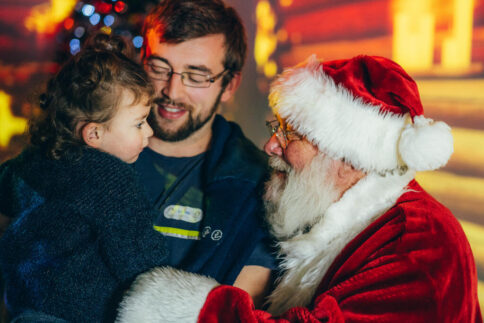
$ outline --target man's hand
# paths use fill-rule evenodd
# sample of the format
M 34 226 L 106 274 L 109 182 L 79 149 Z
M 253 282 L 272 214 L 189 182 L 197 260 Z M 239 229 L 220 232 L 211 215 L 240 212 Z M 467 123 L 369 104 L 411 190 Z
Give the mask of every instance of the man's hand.
M 257 309 L 261 309 L 265 301 L 265 297 L 269 294 L 272 284 L 271 273 L 271 269 L 260 266 L 252 265 L 250 266 L 244 266 L 242 270 L 237 277 L 235 282 L 233 286 L 240 288 L 244 290 L 252 297 L 254 305 Z

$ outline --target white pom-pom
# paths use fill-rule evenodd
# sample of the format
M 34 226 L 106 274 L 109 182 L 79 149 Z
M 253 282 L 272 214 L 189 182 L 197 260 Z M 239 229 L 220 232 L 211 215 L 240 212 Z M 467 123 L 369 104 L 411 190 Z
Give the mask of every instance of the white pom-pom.
M 445 122 L 435 122 L 422 116 L 415 116 L 414 123 L 406 126 L 401 135 L 399 145 L 399 153 L 404 163 L 411 169 L 418 171 L 422 171 L 438 169 L 446 164 L 453 152 L 453 139 L 450 128 Z

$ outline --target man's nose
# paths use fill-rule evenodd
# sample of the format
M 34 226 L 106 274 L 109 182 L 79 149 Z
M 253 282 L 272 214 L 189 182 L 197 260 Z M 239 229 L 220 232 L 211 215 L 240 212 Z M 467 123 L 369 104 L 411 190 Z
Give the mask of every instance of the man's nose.
M 181 77 L 183 76 L 176 74 L 172 74 L 170 80 L 166 81 L 161 91 L 163 95 L 169 98 L 174 101 L 176 101 L 181 98 L 183 97 L 183 92 L 184 94 L 185 87 L 182 82 Z
M 265 151 L 267 155 L 272 156 L 276 155 L 278 156 L 282 156 L 283 152 L 283 148 L 281 146 L 278 137 L 277 139 L 277 134 L 273 134 L 269 139 L 264 146 L 264 151 Z

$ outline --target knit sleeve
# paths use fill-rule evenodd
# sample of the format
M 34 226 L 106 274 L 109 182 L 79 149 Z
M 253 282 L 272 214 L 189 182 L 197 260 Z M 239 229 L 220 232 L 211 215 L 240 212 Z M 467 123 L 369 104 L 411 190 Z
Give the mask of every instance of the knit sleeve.
M 102 256 L 113 274 L 122 281 L 130 280 L 140 273 L 157 266 L 163 265 L 167 252 L 163 235 L 154 230 L 152 223 L 152 211 L 147 208 L 128 208 L 117 212 L 107 219 L 101 235 L 101 250 Z
M 11 187 L 13 186 L 12 181 L 12 174 L 9 170 L 8 161 L 0 165 L 0 218 L 2 215 L 6 217 L 11 216 L 10 213 L 11 205 L 13 200 L 11 196 L 11 191 L 12 193 Z

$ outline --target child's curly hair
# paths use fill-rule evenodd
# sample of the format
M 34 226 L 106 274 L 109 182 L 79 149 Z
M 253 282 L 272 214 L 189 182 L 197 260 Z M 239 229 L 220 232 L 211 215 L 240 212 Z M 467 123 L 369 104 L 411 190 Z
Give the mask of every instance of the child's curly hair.
M 154 90 L 146 73 L 141 66 L 129 58 L 132 50 L 121 37 L 98 33 L 91 39 L 83 50 L 70 59 L 48 83 L 46 92 L 41 95 L 40 102 L 43 113 L 40 118 L 31 121 L 29 127 L 30 141 L 32 145 L 38 147 L 49 157 L 53 159 L 58 159 L 65 155 L 77 154 L 85 144 L 82 138 L 82 126 L 90 122 L 106 123 L 114 116 L 123 90 L 130 90 L 134 96 L 133 105 L 145 99 L 150 106 Z

